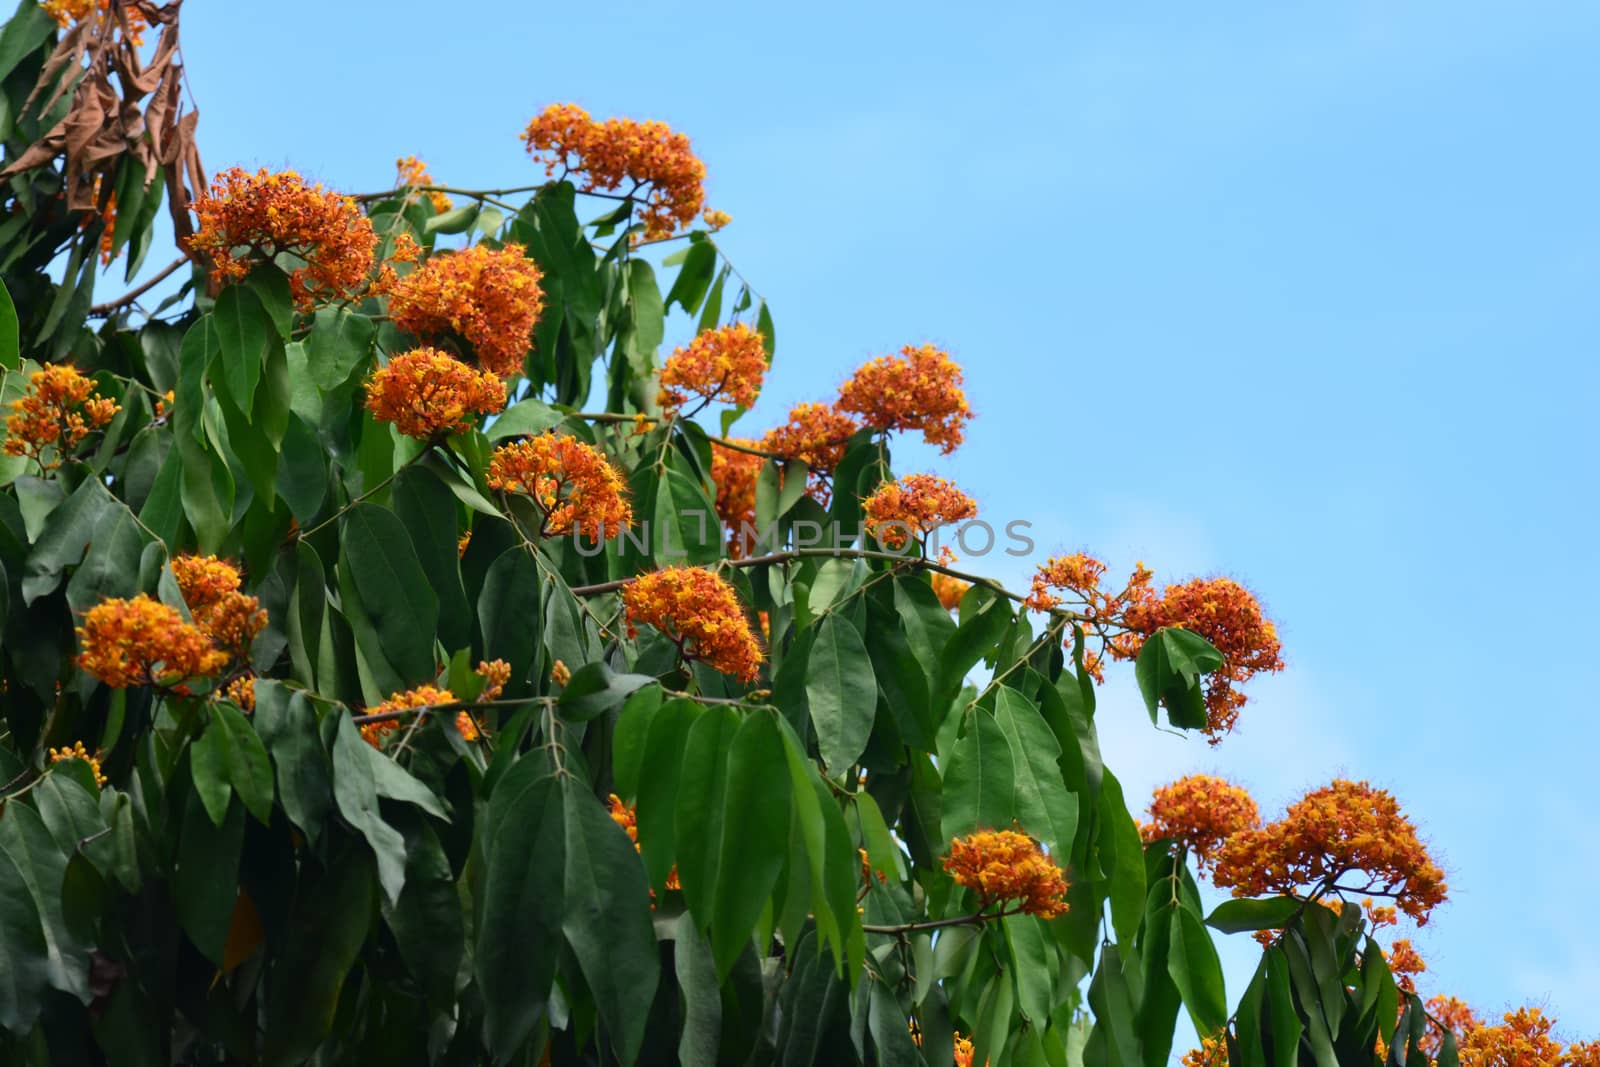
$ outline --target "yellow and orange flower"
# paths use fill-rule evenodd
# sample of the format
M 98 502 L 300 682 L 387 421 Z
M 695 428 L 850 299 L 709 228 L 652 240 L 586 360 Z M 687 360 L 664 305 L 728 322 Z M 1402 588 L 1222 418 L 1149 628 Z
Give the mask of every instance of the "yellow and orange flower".
M 425 163 L 413 155 L 396 159 L 396 187 L 408 190 L 407 202 L 409 204 L 412 190 L 419 190 L 435 184 Z M 419 193 L 431 206 L 435 214 L 441 214 L 450 210 L 452 205 L 449 195 L 436 190 Z
M 641 847 L 639 842 L 636 809 L 622 801 L 618 794 L 613 793 L 609 795 L 609 815 L 625 832 L 638 851 Z M 681 886 L 675 864 L 669 871 L 664 887 L 669 890 L 680 890 Z
M 483 680 L 484 685 L 477 698 L 481 704 L 499 699 L 510 680 L 511 666 L 507 661 L 500 659 L 480 661 L 475 671 Z
M 971 583 L 939 572 L 933 572 L 930 577 L 932 588 L 940 603 L 948 611 L 953 611 L 958 608 L 963 597 L 971 587 Z
M 1169 585 L 1158 599 L 1146 586 L 1131 598 L 1123 612 L 1121 621 L 1131 632 L 1112 642 L 1111 653 L 1121 659 L 1136 659 L 1145 639 L 1163 627 L 1182 627 L 1207 639 L 1224 657 L 1224 665 L 1206 678 L 1207 732 L 1213 744 L 1232 729 L 1247 698 L 1236 688 L 1260 672 L 1280 672 L 1284 667 L 1276 626 L 1266 617 L 1257 598 L 1238 582 L 1226 577 L 1194 579 L 1180 585 Z
M 418 348 L 395 357 L 384 367 L 374 372 L 368 382 L 365 406 L 378 421 L 393 422 L 400 433 L 423 441 L 443 434 L 460 433 L 470 428 L 479 418 L 502 410 L 506 402 L 505 384 L 495 375 L 480 371 L 435 348 Z
M 559 536 L 575 530 L 594 540 L 630 525 L 633 511 L 625 494 L 624 477 L 600 451 L 570 436 L 548 433 L 498 447 L 492 455 L 486 483 L 492 488 L 503 492 L 525 494 L 543 515 L 540 536 Z
M 949 455 L 964 439 L 964 426 L 972 416 L 962 388 L 963 376 L 960 368 L 945 352 L 931 345 L 903 347 L 898 355 L 878 357 L 859 368 L 840 390 L 838 408 L 859 416 L 864 426 L 883 431 L 921 431 L 924 439 Z
M 60 28 L 66 29 L 77 23 L 82 23 L 92 16 L 97 19 L 108 19 L 112 17 L 110 0 L 42 0 L 42 6 L 46 14 L 55 20 Z M 143 44 L 143 34 L 149 25 L 143 14 L 134 4 L 122 4 L 121 11 L 125 22 L 115 24 L 125 28 L 128 42 L 137 47 Z
M 81 444 L 90 431 L 106 426 L 121 408 L 114 399 L 93 396 L 96 384 L 70 365 L 46 364 L 42 369 L 33 373 L 25 394 L 14 402 L 12 414 L 7 418 L 7 434 L 4 444 L 5 455 L 32 457 L 44 471 L 54 469 Z
M 641 215 L 647 241 L 666 237 L 691 224 L 704 205 L 704 164 L 693 154 L 688 137 L 659 122 L 614 118 L 598 123 L 583 109 L 571 104 L 553 104 L 531 121 L 521 136 L 530 154 L 547 153 L 543 160 L 547 175 L 571 172 L 583 176 L 583 192 L 614 191 L 629 183 L 628 192 L 647 186 L 649 190 Z
M 622 590 L 629 636 L 636 637 L 638 623 L 651 624 L 676 643 L 685 659 L 697 660 L 723 673 L 748 681 L 756 679 L 764 656 L 732 586 L 720 576 L 704 568 L 670 567 L 633 578 Z
M 1214 880 L 1219 887 L 1231 888 L 1235 896 L 1256 896 L 1268 893 L 1292 894 L 1348 873 L 1366 877 L 1367 885 L 1347 888 L 1393 899 L 1395 906 L 1423 926 L 1431 910 L 1446 899 L 1447 889 L 1443 875 L 1392 795 L 1367 783 L 1339 779 L 1327 786 L 1310 792 L 1289 807 L 1283 818 L 1266 826 L 1233 834 L 1223 845 L 1215 861 Z
M 195 625 L 232 659 L 242 659 L 256 635 L 267 625 L 267 614 L 260 608 L 259 599 L 239 592 L 242 578 L 234 564 L 211 556 L 179 556 L 171 562 L 173 573 Z
M 197 231 L 188 241 L 189 250 L 208 258 L 213 285 L 243 279 L 255 265 L 272 261 L 280 253 L 290 253 L 305 262 L 289 274 L 291 290 L 301 308 L 322 302 L 353 298 L 365 288 L 373 269 L 377 239 L 370 220 L 362 215 L 353 199 L 307 184 L 295 171 L 249 173 L 235 166 L 216 176 L 209 190 L 192 204 L 198 219 Z
M 1407 992 L 1416 993 L 1415 976 L 1428 970 L 1426 963 L 1415 950 L 1410 940 L 1402 938 L 1395 940 L 1388 951 L 1384 953 L 1386 961 L 1400 988 Z
M 952 840 L 950 852 L 942 863 L 956 883 L 977 892 L 981 908 L 1010 901 L 1021 902 L 1016 910 L 1048 919 L 1064 913 L 1068 907 L 1065 898 L 1068 888 L 1064 874 L 1043 852 L 1032 838 L 1014 831 L 983 831 Z
M 757 481 L 767 460 L 763 456 L 718 445 L 713 441 L 711 478 L 715 484 L 717 513 L 727 532 L 730 555 L 737 557 L 743 553 L 747 539 L 741 534 L 745 527 L 754 525 Z M 732 438 L 729 443 L 756 448 L 755 442 L 741 438 Z
M 142 594 L 130 599 L 108 598 L 90 609 L 76 632 L 82 648 L 76 665 L 113 688 L 176 684 L 190 678 L 211 676 L 228 664 L 229 656 L 215 647 L 210 637 L 199 627 L 186 621 L 176 609 Z
M 747 409 L 753 406 L 759 394 L 767 367 L 767 358 L 762 335 L 744 323 L 703 330 L 687 346 L 677 348 L 663 364 L 658 402 L 668 412 L 679 410 L 695 395 L 705 402 L 723 402 Z
M 1193 853 L 1201 870 L 1207 869 L 1214 863 L 1221 848 L 1233 835 L 1261 827 L 1259 808 L 1247 791 L 1223 778 L 1196 773 L 1156 789 L 1149 810 L 1152 822 L 1141 826 L 1141 834 L 1146 844 L 1167 837 Z
M 393 286 L 389 310 L 395 327 L 435 343 L 455 336 L 467 341 L 482 368 L 505 379 L 519 374 L 543 305 L 540 270 L 518 244 L 510 243 L 497 250 L 479 245 L 459 252 L 438 252 Z
M 52 748 L 48 750 L 49 763 L 53 764 L 66 760 L 81 760 L 89 766 L 97 785 L 103 787 L 108 783 L 108 779 L 102 772 L 102 766 L 98 757 L 87 750 L 83 742 L 79 740 L 69 747 Z
M 1181 1067 L 1228 1067 L 1229 1062 L 1226 1041 L 1220 1037 L 1202 1037 L 1200 1049 L 1192 1049 L 1184 1054 L 1181 1061 Z
M 956 1032 L 953 1036 L 953 1060 L 956 1067 L 972 1067 L 975 1054 L 974 1043 L 968 1038 Z
M 724 211 L 707 208 L 702 213 L 701 218 L 711 232 L 717 232 L 731 223 L 732 219 L 730 215 Z
M 475 742 L 481 739 L 482 735 L 475 720 L 469 711 L 463 710 L 457 713 L 455 721 L 455 727 L 464 740 L 468 742 Z
M 379 714 L 440 706 L 454 703 L 457 699 L 451 691 L 431 685 L 424 685 L 412 689 L 395 693 L 379 704 L 367 709 L 367 714 Z M 384 721 L 365 724 L 359 728 L 363 739 L 375 748 L 380 748 L 384 738 L 398 729 L 404 721 L 404 716 Z
M 245 712 L 254 712 L 256 699 L 255 688 L 256 679 L 254 675 L 245 675 L 231 681 L 224 689 L 222 694 L 225 699 L 230 701 Z
M 863 510 L 869 528 L 876 539 L 890 549 L 899 549 L 911 536 L 921 540 L 927 533 L 939 527 L 975 517 L 977 513 L 976 503 L 947 480 L 924 474 L 911 474 L 879 487 L 863 501 Z
M 803 461 L 813 475 L 828 475 L 834 471 L 843 457 L 847 442 L 861 427 L 855 418 L 833 406 L 814 402 L 801 402 L 791 409 L 787 422 L 767 432 L 759 444 L 763 450 Z
M 1047 611 L 1059 605 L 1063 600 L 1053 593 L 1051 589 L 1071 591 L 1087 604 L 1092 604 L 1099 592 L 1099 583 L 1106 570 L 1106 564 L 1082 552 L 1066 556 L 1053 557 L 1039 567 L 1033 578 L 1030 593 L 1024 602 L 1026 607 L 1038 611 Z
M 1551 1035 L 1555 1020 L 1544 1015 L 1540 1009 L 1524 1007 L 1503 1015 L 1501 1025 L 1472 1027 L 1460 1035 L 1458 1049 L 1461 1067 L 1575 1067 L 1579 1056 L 1591 1055 L 1588 1046 L 1578 1045 L 1569 1050 Z

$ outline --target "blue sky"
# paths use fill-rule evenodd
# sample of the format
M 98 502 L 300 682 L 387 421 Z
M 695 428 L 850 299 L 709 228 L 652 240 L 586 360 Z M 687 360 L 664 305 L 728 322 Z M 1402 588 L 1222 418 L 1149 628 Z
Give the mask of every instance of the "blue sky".
M 1227 572 L 1255 587 L 1281 624 L 1290 670 L 1255 684 L 1239 733 L 1217 749 L 1152 732 L 1128 680 L 1107 687 L 1100 717 L 1108 757 L 1136 797 L 1177 774 L 1203 769 L 1243 780 L 1270 812 L 1338 773 L 1390 787 L 1423 828 L 1451 877 L 1453 897 L 1416 941 L 1431 965 L 1423 990 L 1455 992 L 1488 1012 L 1528 1000 L 1549 1006 L 1571 1037 L 1600 1033 L 1600 947 L 1586 906 L 1600 874 L 1600 835 L 1587 793 L 1597 745 L 1595 465 L 1600 263 L 1600 150 L 1592 131 L 1600 84 L 1600 8 L 1588 3 L 1064 4 L 541 5 L 485 0 L 452 11 L 428 2 L 186 4 L 183 31 L 206 165 L 291 166 L 351 192 L 389 185 L 396 155 L 419 154 L 440 181 L 485 188 L 537 180 L 515 135 L 545 103 L 572 99 L 596 114 L 660 118 L 689 133 L 708 168 L 710 201 L 735 216 L 721 243 L 773 304 L 779 359 L 752 424 L 765 427 L 798 399 L 824 398 L 862 359 L 926 340 L 946 346 L 965 367 L 976 418 L 965 447 L 948 460 L 903 446 L 898 466 L 924 465 L 971 490 L 990 520 L 1030 519 L 1042 553 L 1091 549 L 1121 569 L 1142 558 L 1163 578 Z M 1021 584 L 1031 564 L 995 558 L 967 562 Z M 1229 952 L 1231 997 L 1248 974 L 1249 942 Z

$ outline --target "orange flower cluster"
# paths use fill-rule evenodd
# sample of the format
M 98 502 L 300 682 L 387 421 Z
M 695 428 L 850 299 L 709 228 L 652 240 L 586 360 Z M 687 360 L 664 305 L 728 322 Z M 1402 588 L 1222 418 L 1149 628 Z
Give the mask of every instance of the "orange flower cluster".
M 79 740 L 69 747 L 50 748 L 48 752 L 49 763 L 53 764 L 66 760 L 78 759 L 89 765 L 97 785 L 103 787 L 108 783 L 107 777 L 103 774 L 100 760 L 87 750 L 83 742 Z
M 638 834 L 636 810 L 633 806 L 625 804 L 617 794 L 611 793 L 609 797 L 609 815 L 626 833 L 629 839 L 635 846 L 636 850 L 640 849 Z M 675 864 L 669 871 L 664 887 L 669 890 L 681 890 L 681 885 Z
M 510 680 L 511 666 L 507 661 L 500 659 L 480 661 L 474 672 L 483 679 L 484 685 L 477 698 L 481 704 L 499 699 Z
M 59 467 L 62 459 L 79 445 L 91 430 L 106 426 L 121 408 L 114 399 L 91 396 L 96 384 L 70 365 L 46 364 L 42 369 L 33 373 L 27 390 L 13 405 L 13 413 L 8 417 L 4 453 L 10 456 L 24 456 L 34 459 L 44 471 Z M 47 460 L 46 449 L 53 453 Z
M 230 682 L 223 690 L 223 697 L 233 703 L 242 710 L 248 712 L 253 712 L 256 700 L 255 689 L 256 678 L 252 675 L 245 675 Z
M 1395 940 L 1388 951 L 1384 955 L 1391 973 L 1395 976 L 1398 985 L 1403 991 L 1415 993 L 1416 989 L 1415 976 L 1427 971 L 1427 964 L 1416 951 L 1409 939 L 1402 938 Z
M 1483 1022 L 1466 1003 L 1453 996 L 1437 995 L 1425 1002 L 1427 1013 L 1457 1036 L 1458 1040 L 1468 1033 L 1482 1026 Z M 1442 1044 L 1442 1035 L 1437 1027 L 1428 1026 L 1419 1045 L 1430 1057 L 1436 1056 Z
M 389 310 L 395 326 L 429 341 L 458 336 L 470 344 L 482 368 L 506 379 L 519 374 L 544 302 L 540 271 L 520 244 L 510 243 L 497 250 L 478 245 L 460 252 L 439 252 L 394 285 Z
M 622 590 L 629 636 L 636 637 L 638 623 L 650 624 L 673 640 L 685 659 L 697 660 L 723 673 L 748 681 L 756 679 L 764 656 L 732 586 L 720 576 L 704 568 L 670 567 L 633 578 Z
M 1225 658 L 1224 666 L 1207 677 L 1207 732 L 1214 744 L 1233 727 L 1247 698 L 1235 688 L 1260 672 L 1282 671 L 1281 644 L 1274 624 L 1266 618 L 1259 602 L 1251 592 L 1231 578 L 1196 578 L 1180 585 L 1168 586 L 1158 599 L 1148 587 L 1135 591 L 1120 620 L 1132 633 L 1121 635 L 1111 643 L 1111 652 L 1120 659 L 1135 659 L 1147 637 L 1163 627 L 1183 627 L 1207 639 Z
M 708 209 L 703 210 L 701 218 L 711 232 L 716 232 L 730 224 L 732 220 L 731 216 L 722 210 Z
M 842 460 L 848 439 L 860 429 L 860 425 L 854 417 L 830 405 L 803 401 L 792 408 L 786 423 L 767 431 L 760 443 L 761 449 L 804 462 L 813 476 L 831 474 Z
M 75 23 L 81 23 L 93 16 L 97 18 L 109 18 L 111 8 L 110 0 L 43 0 L 42 6 L 46 14 L 55 20 L 60 28 L 67 29 Z M 128 41 L 136 47 L 143 44 L 143 32 L 149 25 L 142 12 L 132 4 L 124 4 L 122 8 Z
M 1081 552 L 1066 556 L 1052 557 L 1039 567 L 1033 578 L 1030 593 L 1024 602 L 1025 606 L 1035 611 L 1048 611 L 1062 603 L 1062 598 L 1054 594 L 1051 589 L 1072 591 L 1085 605 L 1092 607 L 1102 595 L 1099 584 L 1107 568 L 1100 560 Z
M 386 700 L 366 710 L 370 714 L 378 714 L 422 708 L 454 703 L 457 699 L 451 691 L 431 685 L 425 685 L 393 694 Z M 360 726 L 361 735 L 373 748 L 380 748 L 384 738 L 398 729 L 404 720 L 397 718 Z
M 455 727 L 465 741 L 470 742 L 475 742 L 481 739 L 481 734 L 476 721 L 469 711 L 463 710 L 457 713 L 455 721 Z
M 761 389 L 768 363 L 762 335 L 744 323 L 703 330 L 685 347 L 678 347 L 664 363 L 661 373 L 658 403 L 669 413 L 681 409 L 693 395 L 700 397 L 704 403 L 723 402 L 747 409 L 753 406 Z
M 493 374 L 479 371 L 446 353 L 432 348 L 418 348 L 395 357 L 384 367 L 374 372 L 367 383 L 366 407 L 378 421 L 393 422 L 400 433 L 423 441 L 440 435 L 467 431 L 479 417 L 503 410 L 506 400 L 505 385 Z
M 560 658 L 553 661 L 551 672 L 551 678 L 554 684 L 564 687 L 571 682 L 571 671 Z
M 585 110 L 571 104 L 553 104 L 531 121 L 521 137 L 531 155 L 546 151 L 545 173 L 552 176 L 558 168 L 584 175 L 583 192 L 613 191 L 630 181 L 632 189 L 648 185 L 650 191 L 641 215 L 647 241 L 667 237 L 691 223 L 704 206 L 704 164 L 692 153 L 689 138 L 658 121 L 642 121 L 614 118 L 596 123 Z
M 372 272 L 377 239 L 370 221 L 361 214 L 354 200 L 306 183 L 295 171 L 249 173 L 235 166 L 216 176 L 209 191 L 196 198 L 193 207 L 198 219 L 197 231 L 188 241 L 188 249 L 210 259 L 212 284 L 243 279 L 255 264 L 270 261 L 280 253 L 290 253 L 305 262 L 289 274 L 290 287 L 300 307 L 358 296 Z
M 952 453 L 964 438 L 964 425 L 972 417 L 962 387 L 963 377 L 960 367 L 943 351 L 930 344 L 919 347 L 904 346 L 898 356 L 882 356 L 863 365 L 841 389 L 838 401 L 839 409 L 860 416 L 865 426 L 884 431 L 921 431 L 926 442 L 939 446 L 944 454 Z
M 1236 833 L 1225 842 L 1215 863 L 1214 882 L 1220 887 L 1233 889 L 1234 896 L 1256 896 L 1268 893 L 1290 894 L 1351 872 L 1364 872 L 1369 884 L 1357 890 L 1391 898 L 1398 908 L 1423 926 L 1433 908 L 1445 900 L 1447 891 L 1443 876 L 1392 795 L 1367 783 L 1337 779 L 1328 786 L 1312 791 L 1288 808 L 1283 818 L 1264 827 Z
M 1461 1067 L 1572 1067 L 1574 1061 L 1560 1042 L 1550 1035 L 1555 1021 L 1536 1008 L 1523 1008 L 1504 1014 L 1502 1025 L 1473 1027 L 1460 1035 L 1458 1050 Z M 1580 1055 L 1586 1051 L 1582 1045 L 1573 1047 Z
M 716 507 L 718 515 L 726 529 L 730 554 L 737 558 L 744 550 L 746 539 L 740 535 L 745 524 L 754 525 L 755 517 L 756 486 L 766 460 L 763 456 L 728 448 L 716 447 L 713 441 L 711 476 L 716 488 Z M 741 438 L 731 438 L 729 443 L 756 448 L 755 442 Z
M 924 474 L 911 474 L 881 486 L 863 501 L 864 514 L 874 537 L 889 549 L 899 549 L 913 535 L 920 541 L 925 534 L 943 525 L 959 522 L 977 516 L 977 507 L 973 500 L 947 480 Z
M 1048 919 L 1066 912 L 1067 882 L 1062 872 L 1041 850 L 1037 843 L 1026 835 L 1012 831 L 980 831 L 952 841 L 950 854 L 943 860 L 943 867 L 958 884 L 978 893 L 981 908 L 1011 900 L 1021 900 L 1020 911 Z
M 1192 1049 L 1184 1054 L 1181 1061 L 1181 1067 L 1228 1067 L 1229 1062 L 1226 1041 L 1220 1037 L 1202 1037 L 1200 1049 Z
M 956 1032 L 953 1036 L 953 1060 L 956 1067 L 972 1067 L 975 1054 L 974 1042 Z
M 949 611 L 956 610 L 965 594 L 971 587 L 971 583 L 935 571 L 931 576 L 931 585 L 942 606 Z
M 543 516 L 540 536 L 560 536 L 575 529 L 592 539 L 603 539 L 606 529 L 614 532 L 632 523 L 632 510 L 624 492 L 624 477 L 601 452 L 573 437 L 549 433 L 498 447 L 492 454 L 486 484 L 499 491 L 526 494 Z
M 1163 838 L 1171 839 L 1194 854 L 1199 867 L 1204 871 L 1212 865 L 1225 842 L 1237 833 L 1260 828 L 1259 808 L 1246 790 L 1222 778 L 1196 773 L 1156 789 L 1149 810 L 1152 822 L 1141 826 L 1141 835 L 1147 844 Z
M 196 626 L 211 639 L 217 648 L 233 659 L 242 659 L 256 635 L 267 625 L 267 613 L 260 608 L 259 599 L 239 592 L 242 577 L 234 564 L 209 556 L 179 556 L 171 562 L 173 573 Z
M 215 647 L 209 636 L 197 626 L 185 621 L 178 610 L 142 594 L 131 599 L 109 598 L 87 611 L 83 624 L 76 631 L 82 650 L 76 665 L 113 688 L 175 684 L 189 678 L 213 675 L 227 664 L 229 656 Z
M 435 185 L 425 163 L 413 155 L 396 159 L 396 187 L 409 190 Z M 453 205 L 449 195 L 438 191 L 431 191 L 421 194 L 431 206 L 435 214 L 441 214 L 450 210 Z M 406 201 L 410 203 L 410 193 Z

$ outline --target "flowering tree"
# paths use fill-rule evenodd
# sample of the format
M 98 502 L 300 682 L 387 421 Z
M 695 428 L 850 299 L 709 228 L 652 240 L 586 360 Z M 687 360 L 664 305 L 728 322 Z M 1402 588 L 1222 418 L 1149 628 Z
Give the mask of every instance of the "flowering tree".
M 1141 827 L 1096 742 L 1096 686 L 1112 663 L 1130 663 L 1153 718 L 1220 742 L 1236 724 L 1252 674 L 1282 667 L 1276 631 L 1246 588 L 1222 577 L 1158 585 L 1142 564 L 1119 586 L 1090 555 L 1051 558 L 1024 592 L 958 569 L 936 532 L 977 518 L 975 501 L 944 479 L 893 470 L 889 445 L 910 434 L 950 453 L 970 421 L 960 367 L 935 346 L 909 346 L 863 365 L 830 400 L 801 404 L 761 436 L 731 436 L 757 402 L 776 339 L 767 304 L 724 256 L 689 139 L 665 126 L 550 106 L 522 134 L 545 179 L 516 190 L 438 186 L 416 159 L 401 160 L 396 188 L 343 197 L 282 172 L 204 174 L 183 103 L 176 0 L 25 0 L 0 36 L 0 111 L 8 211 L 0 232 L 0 401 L 8 415 L 0 481 L 0 1045 L 6 1063 L 211 1063 L 1162 1064 L 1182 1013 L 1205 1038 L 1190 1060 L 1245 1064 L 1594 1063 L 1593 1048 L 1560 1044 L 1536 1011 L 1487 1027 L 1456 1001 L 1419 999 L 1409 941 L 1378 939 L 1402 914 L 1420 925 L 1445 895 L 1442 876 L 1392 797 L 1363 783 L 1332 782 L 1265 827 L 1251 798 L 1219 779 L 1186 779 L 1157 794 Z M 97 263 L 138 270 L 164 202 L 182 253 L 177 294 L 148 307 L 149 284 L 94 304 Z M 1235 1000 L 1227 997 L 1213 937 L 1250 931 L 1264 942 L 1261 968 Z M 1190 862 L 1237 900 L 1203 909 Z M 669 317 L 695 336 L 662 358 Z

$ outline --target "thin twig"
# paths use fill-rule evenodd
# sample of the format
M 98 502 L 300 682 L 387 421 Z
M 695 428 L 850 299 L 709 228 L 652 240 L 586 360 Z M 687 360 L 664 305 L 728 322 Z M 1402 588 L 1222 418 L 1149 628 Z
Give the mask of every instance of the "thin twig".
M 190 260 L 185 256 L 174 261 L 145 282 L 119 297 L 109 301 L 91 306 L 87 314 L 91 317 L 103 317 L 123 307 L 134 303 L 138 298 L 163 281 Z

